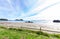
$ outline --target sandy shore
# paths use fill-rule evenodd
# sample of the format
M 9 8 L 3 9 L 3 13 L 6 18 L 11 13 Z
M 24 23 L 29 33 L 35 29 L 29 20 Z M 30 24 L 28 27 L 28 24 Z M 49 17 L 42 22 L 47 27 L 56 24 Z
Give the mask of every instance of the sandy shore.
M 41 28 L 39 26 L 41 25 L 33 23 L 29 23 L 17 22 L 0 22 L 0 25 L 3 26 L 11 28 L 24 28 L 33 29 L 37 30 Z
M 52 33 L 60 33 L 60 29 L 57 25 L 53 24 L 55 25 L 43 24 L 39 24 L 33 23 L 29 23 L 17 22 L 0 22 L 0 25 L 3 26 L 10 28 L 24 28 L 34 30 L 40 30 L 40 27 L 42 31 Z M 60 25 L 60 24 L 59 23 L 59 25 Z M 57 26 L 57 27 L 56 28 L 56 26 Z

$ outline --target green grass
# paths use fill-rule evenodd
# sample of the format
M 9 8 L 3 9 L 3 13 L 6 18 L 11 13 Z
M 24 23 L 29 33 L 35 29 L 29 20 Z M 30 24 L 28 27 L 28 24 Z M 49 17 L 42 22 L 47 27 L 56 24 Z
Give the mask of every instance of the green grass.
M 57 34 L 50 34 L 44 33 L 40 31 L 34 31 L 22 29 L 10 28 L 8 29 L 4 27 L 0 27 L 0 39 L 60 39 L 60 34 L 55 35 Z

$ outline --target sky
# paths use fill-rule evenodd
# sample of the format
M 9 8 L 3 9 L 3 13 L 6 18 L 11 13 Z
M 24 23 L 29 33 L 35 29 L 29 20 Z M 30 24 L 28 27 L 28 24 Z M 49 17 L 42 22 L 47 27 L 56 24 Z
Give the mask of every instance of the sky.
M 60 19 L 60 0 L 0 0 L 0 18 L 14 19 L 20 19 L 33 20 L 47 20 Z

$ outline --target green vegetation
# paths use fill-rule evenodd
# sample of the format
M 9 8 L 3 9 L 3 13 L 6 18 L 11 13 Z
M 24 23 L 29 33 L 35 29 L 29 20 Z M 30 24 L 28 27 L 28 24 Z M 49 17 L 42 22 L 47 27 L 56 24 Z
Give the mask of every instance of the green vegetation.
M 60 34 L 55 35 L 57 34 L 50 34 L 44 33 L 40 31 L 34 31 L 22 29 L 10 28 L 0 27 L 0 39 L 60 39 Z

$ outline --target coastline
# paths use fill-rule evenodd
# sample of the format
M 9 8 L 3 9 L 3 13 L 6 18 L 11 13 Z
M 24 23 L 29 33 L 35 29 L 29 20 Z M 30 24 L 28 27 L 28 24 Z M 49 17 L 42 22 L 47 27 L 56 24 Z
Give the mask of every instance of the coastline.
M 41 25 L 33 23 L 29 23 L 19 22 L 0 22 L 0 25 L 5 27 L 12 28 L 26 28 L 34 30 L 39 30 L 40 28 L 41 27 L 37 27 Z
M 38 31 L 40 31 L 40 27 L 42 31 L 45 32 L 49 33 L 53 33 L 56 34 L 54 33 L 60 34 L 60 29 L 58 25 L 57 27 L 58 24 L 54 25 L 52 24 L 48 25 L 50 24 L 42 24 L 30 23 L 18 22 L 0 22 L 0 26 L 3 26 L 9 28 L 19 28 L 31 30 Z M 60 24 L 59 24 L 59 25 L 60 25 Z

